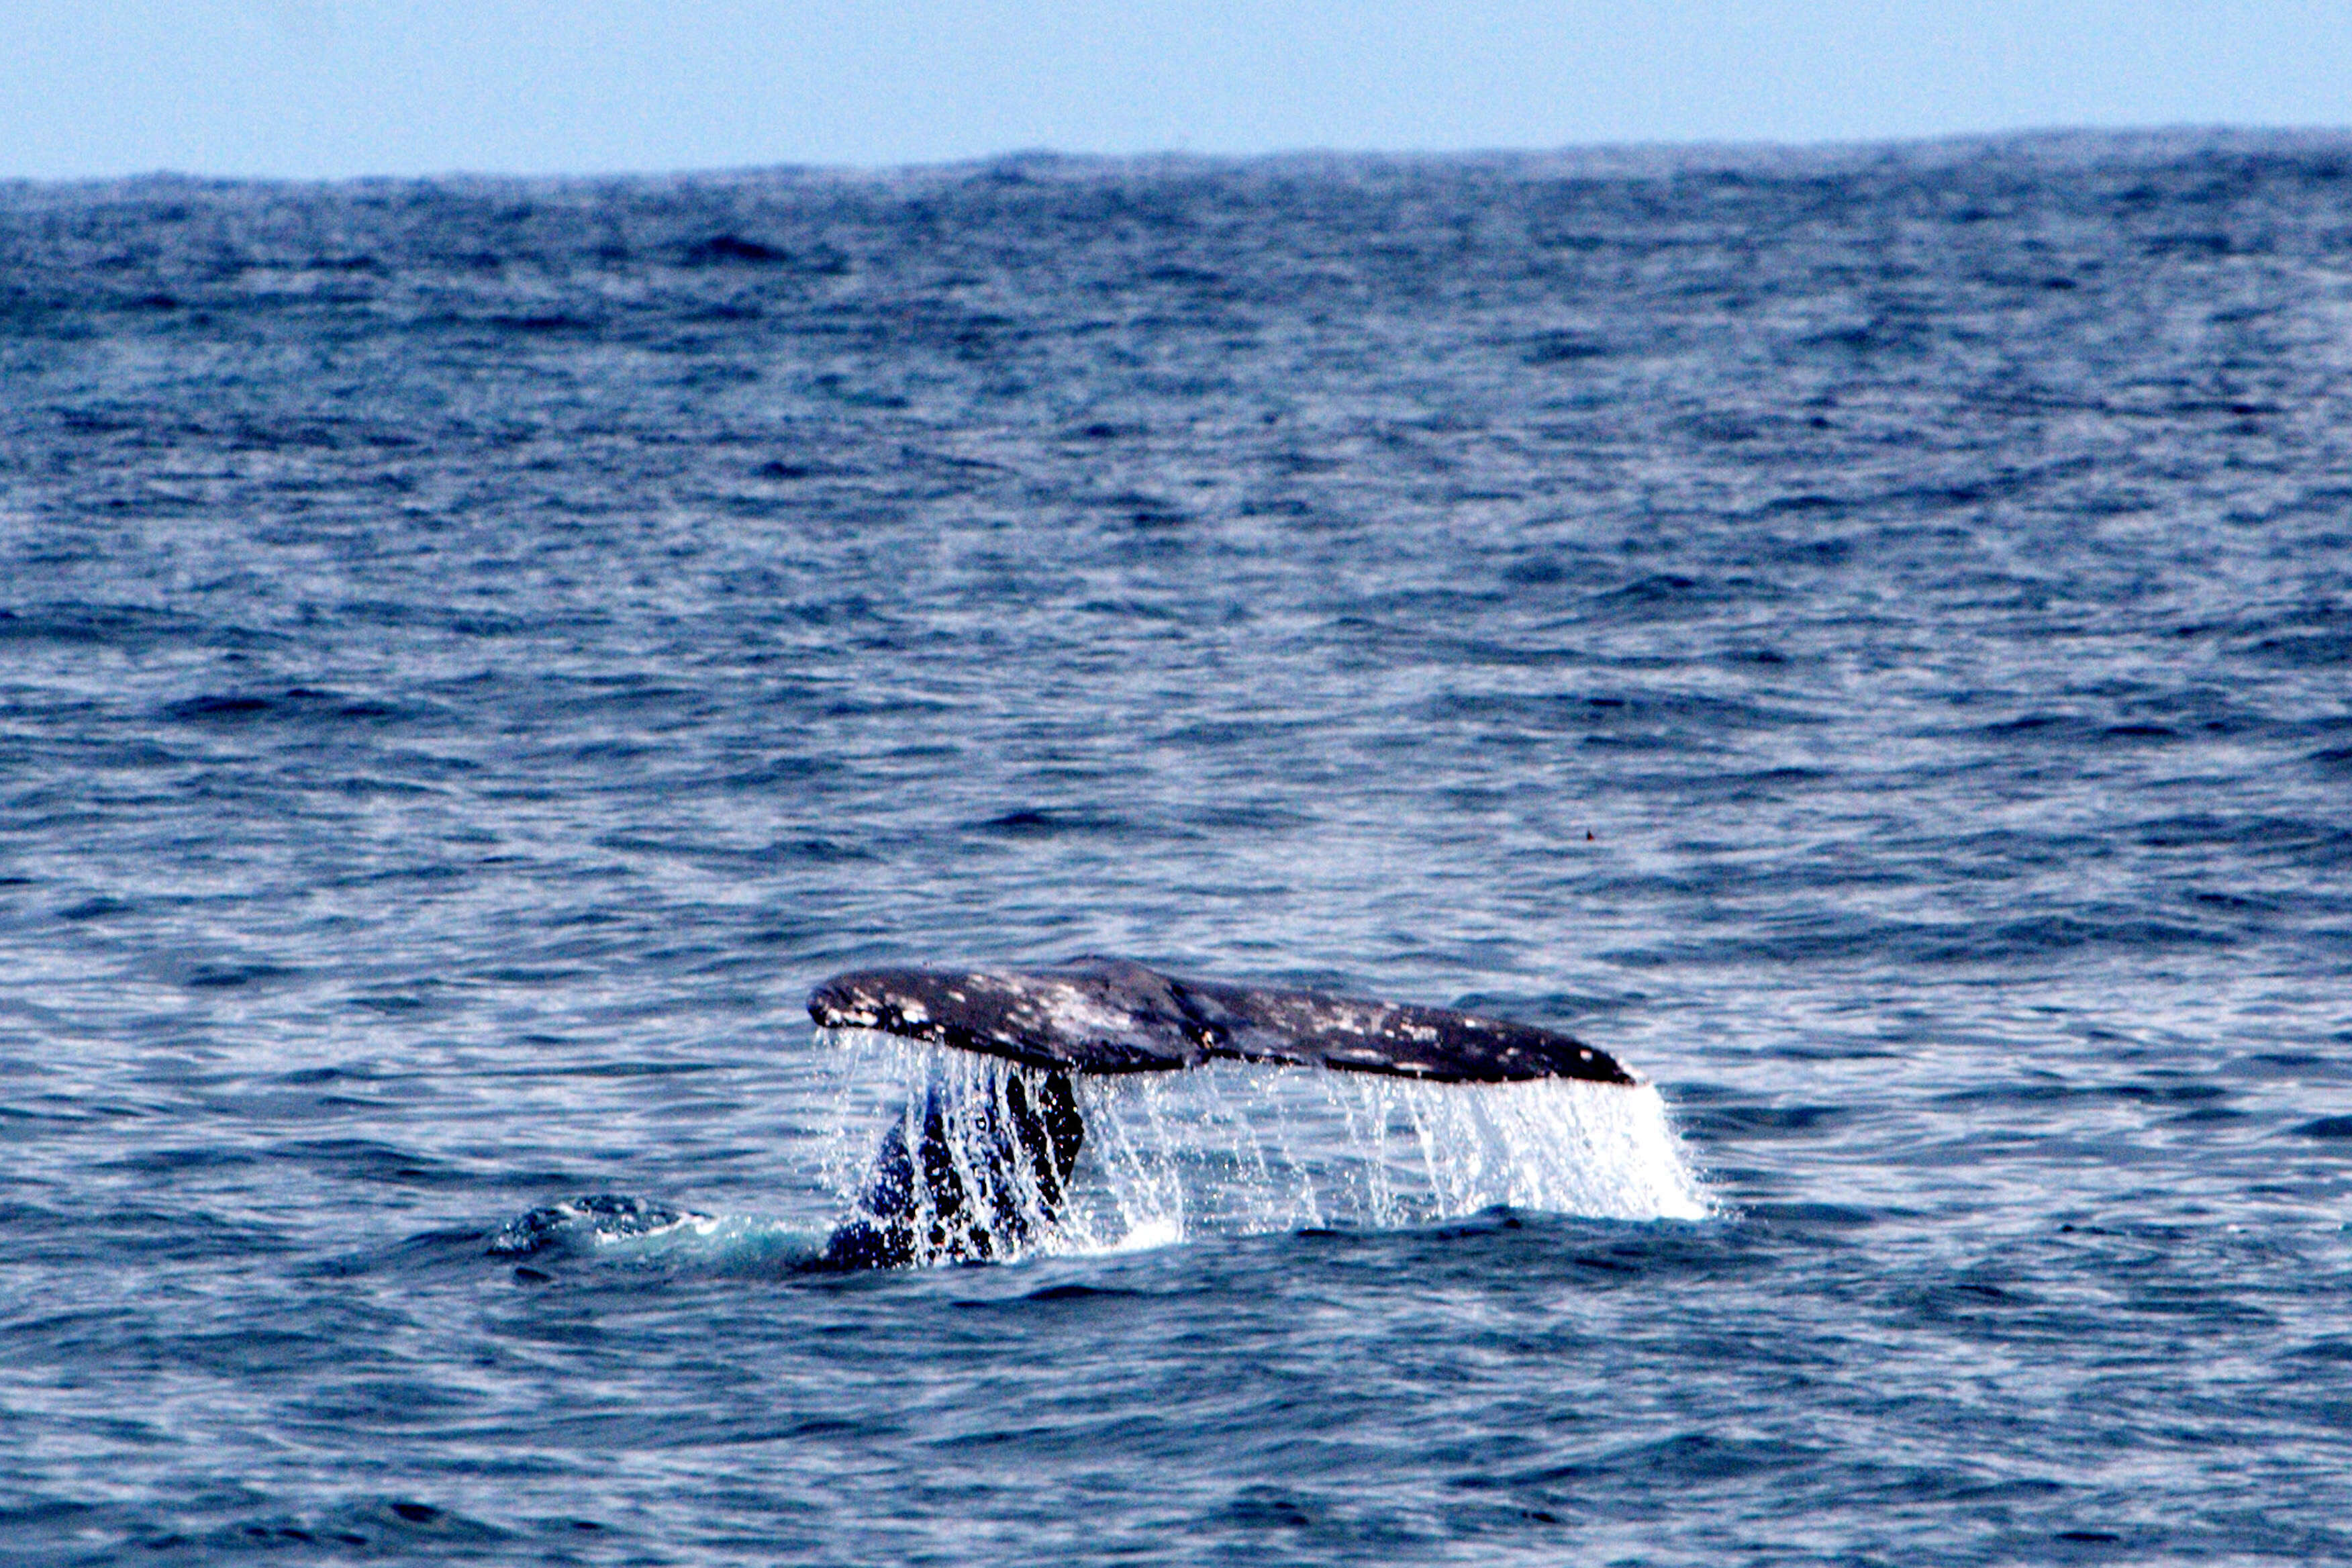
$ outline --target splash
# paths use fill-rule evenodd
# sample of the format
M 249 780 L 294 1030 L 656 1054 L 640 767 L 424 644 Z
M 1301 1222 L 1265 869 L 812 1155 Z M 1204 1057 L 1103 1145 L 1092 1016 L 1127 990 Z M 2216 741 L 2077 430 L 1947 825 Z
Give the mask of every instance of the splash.
M 570 1198 L 534 1209 L 509 1222 L 490 1241 L 487 1249 L 493 1256 L 527 1257 L 559 1247 L 667 1235 L 708 1221 L 709 1217 L 675 1209 L 667 1205 L 624 1194 L 600 1194 Z
M 822 1237 L 767 1218 L 709 1215 L 625 1194 L 602 1194 L 572 1197 L 534 1209 L 506 1224 L 485 1248 L 491 1256 L 543 1264 L 560 1258 L 590 1258 L 633 1264 L 680 1266 L 701 1271 L 766 1273 L 804 1263 L 814 1257 Z
M 1076 1089 L 1087 1134 L 1056 1221 L 994 1251 L 1093 1252 L 1159 1245 L 1202 1234 L 1236 1234 L 1318 1226 L 1398 1227 L 1459 1217 L 1495 1206 L 1630 1220 L 1704 1218 L 1711 1205 L 1685 1160 L 1657 1090 L 1556 1079 L 1499 1085 L 1433 1084 L 1382 1076 L 1221 1063 L 1185 1072 L 1082 1077 Z M 1002 1109 L 1041 1076 L 1002 1059 L 932 1047 L 869 1030 L 819 1031 L 835 1047 L 841 1081 L 822 1174 L 848 1215 L 856 1213 L 883 1131 L 929 1103 L 980 1108 L 949 1121 L 949 1146 L 957 1172 L 976 1183 L 1031 1182 L 1032 1173 L 1000 1161 Z M 1052 1206 L 1030 1201 L 1016 1206 L 1034 1215 Z M 939 1256 L 955 1256 L 946 1237 Z

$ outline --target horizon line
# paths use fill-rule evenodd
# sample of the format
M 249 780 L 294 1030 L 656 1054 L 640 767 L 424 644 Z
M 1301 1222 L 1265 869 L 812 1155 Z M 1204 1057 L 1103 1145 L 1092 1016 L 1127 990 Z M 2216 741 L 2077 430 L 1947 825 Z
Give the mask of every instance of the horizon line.
M 1801 140 L 1702 138 L 1582 142 L 1551 145 L 1416 149 L 1306 146 L 1250 152 L 1205 152 L 1181 147 L 1135 152 L 1071 151 L 1046 146 L 1019 147 L 964 157 L 880 163 L 801 162 L 593 170 L 465 168 L 327 174 L 225 174 L 160 168 L 70 175 L 0 174 L 0 186 L 60 188 L 145 184 L 214 186 L 328 186 L 442 183 L 609 183 L 725 180 L 779 175 L 863 182 L 1066 166 L 1092 168 L 1328 163 L 1417 163 L 1597 160 L 1643 161 L 1990 150 L 2005 145 L 2167 143 L 2183 148 L 2200 141 L 2352 142 L 2352 122 L 2333 125 L 2185 121 L 2138 125 L 2063 124 L 1993 130 Z

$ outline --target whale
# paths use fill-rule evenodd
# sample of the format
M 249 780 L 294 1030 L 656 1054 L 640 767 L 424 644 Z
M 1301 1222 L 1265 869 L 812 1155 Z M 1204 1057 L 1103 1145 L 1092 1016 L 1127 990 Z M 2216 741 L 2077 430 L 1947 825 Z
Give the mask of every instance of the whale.
M 1112 956 L 1085 955 L 1057 965 L 1024 971 L 883 968 L 838 973 L 814 987 L 806 1006 L 822 1030 L 867 1030 L 1013 1063 L 1018 1070 L 955 1082 L 936 1072 L 886 1128 L 854 1212 L 834 1230 L 815 1266 L 841 1269 L 984 1261 L 1014 1254 L 1047 1235 L 1062 1211 L 1086 1131 L 1075 1081 L 1082 1077 L 1186 1070 L 1223 1060 L 1386 1075 L 1438 1083 L 1497 1084 L 1556 1078 L 1633 1088 L 1644 1080 L 1603 1051 L 1562 1033 L 1449 1008 L 1184 978 Z

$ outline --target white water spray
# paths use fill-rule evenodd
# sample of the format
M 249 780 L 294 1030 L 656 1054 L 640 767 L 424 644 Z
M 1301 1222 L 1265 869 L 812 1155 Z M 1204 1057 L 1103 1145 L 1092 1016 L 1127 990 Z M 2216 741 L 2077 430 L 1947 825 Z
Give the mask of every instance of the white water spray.
M 1116 1250 L 1210 1234 L 1238 1234 L 1329 1226 L 1391 1228 L 1459 1217 L 1493 1206 L 1628 1220 L 1704 1218 L 1711 1205 L 1682 1153 L 1656 1089 L 1556 1079 L 1503 1084 L 1436 1084 L 1376 1075 L 1217 1062 L 1185 1072 L 1078 1077 L 1076 1088 L 1087 1132 L 1059 1222 L 1039 1228 L 1037 1248 L 1053 1252 Z M 934 1086 L 980 1105 L 1002 1105 L 1008 1078 L 1031 1072 L 1010 1062 L 863 1030 L 818 1031 L 836 1046 L 843 1081 L 823 1160 L 824 1178 L 849 1211 L 862 1192 L 883 1128 Z M 967 1147 L 950 1124 L 956 1168 L 978 1174 L 996 1150 Z

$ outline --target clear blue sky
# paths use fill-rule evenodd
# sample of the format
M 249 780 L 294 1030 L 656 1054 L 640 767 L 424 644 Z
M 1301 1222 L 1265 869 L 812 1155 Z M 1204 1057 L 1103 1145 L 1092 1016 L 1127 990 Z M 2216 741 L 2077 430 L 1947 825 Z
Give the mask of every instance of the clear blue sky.
M 68 177 L 152 171 L 303 176 L 430 173 L 657 171 L 807 163 L 875 165 L 964 159 L 1029 147 L 1090 152 L 1528 148 L 1624 142 L 1858 140 L 2068 126 L 2352 124 L 2352 0 L 0 0 L 0 176 Z

